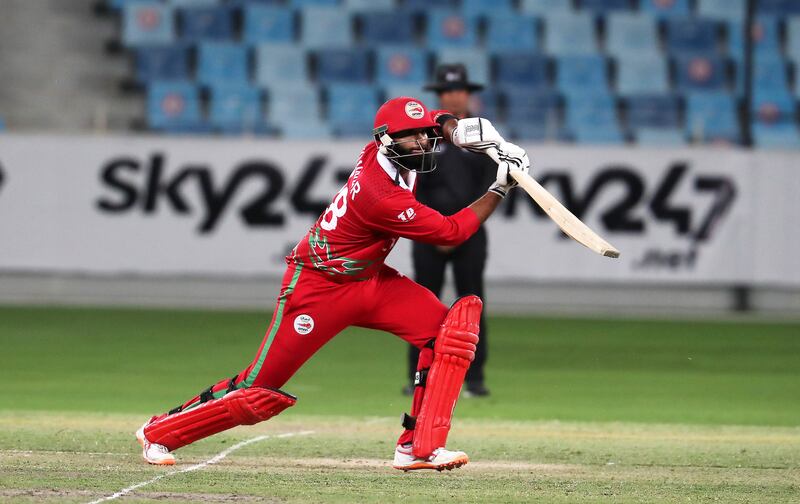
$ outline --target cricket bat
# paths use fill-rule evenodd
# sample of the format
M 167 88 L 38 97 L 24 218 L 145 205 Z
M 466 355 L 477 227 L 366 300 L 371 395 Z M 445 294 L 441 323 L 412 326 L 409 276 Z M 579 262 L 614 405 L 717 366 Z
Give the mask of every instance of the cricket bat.
M 510 171 L 511 175 L 517 182 L 559 227 L 562 231 L 573 239 L 602 256 L 613 258 L 618 258 L 620 254 L 619 250 L 606 241 L 573 214 L 529 174 L 520 172 Z M 485 152 L 499 165 L 500 159 L 496 148 L 490 148 Z

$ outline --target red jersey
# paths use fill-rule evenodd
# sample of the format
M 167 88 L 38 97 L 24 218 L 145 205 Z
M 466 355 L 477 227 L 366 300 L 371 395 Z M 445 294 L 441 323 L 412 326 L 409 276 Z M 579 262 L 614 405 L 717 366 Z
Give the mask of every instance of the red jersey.
M 328 275 L 336 282 L 365 280 L 377 272 L 400 237 L 431 244 L 455 246 L 462 243 L 478 230 L 481 223 L 473 210 L 465 208 L 451 216 L 445 216 L 433 209 L 418 202 L 415 197 L 415 172 L 411 172 L 408 185 L 398 174 L 397 168 L 377 150 L 376 143 L 372 142 L 364 147 L 348 180 L 306 235 L 286 258 L 287 262 L 309 266 Z

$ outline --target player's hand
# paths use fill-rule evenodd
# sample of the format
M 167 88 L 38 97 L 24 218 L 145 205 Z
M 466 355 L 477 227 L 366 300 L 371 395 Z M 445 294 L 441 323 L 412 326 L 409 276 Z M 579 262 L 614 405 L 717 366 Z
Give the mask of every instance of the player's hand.
M 452 132 L 455 130 L 458 120 L 450 111 L 442 109 L 438 110 L 433 110 L 429 111 L 429 116 L 432 122 L 439 124 L 435 129 L 439 132 L 439 135 L 448 140 L 452 138 Z
M 429 111 L 429 115 L 430 119 L 434 122 L 438 122 L 439 118 L 445 115 L 453 115 L 450 111 L 442 109 L 438 109 L 440 110 L 431 110 Z
M 497 147 L 505 141 L 488 119 L 474 117 L 476 118 L 467 118 L 459 120 L 452 134 L 451 140 L 454 145 L 476 152 L 483 153 L 488 149 L 492 147 Z
M 518 185 L 515 179 L 511 176 L 511 172 L 515 171 L 528 174 L 530 167 L 530 162 L 527 154 L 525 150 L 514 144 L 508 142 L 504 142 L 497 147 L 498 156 L 501 161 L 498 163 L 496 180 L 488 190 L 494 192 L 500 196 L 505 197 L 508 191 L 512 188 Z

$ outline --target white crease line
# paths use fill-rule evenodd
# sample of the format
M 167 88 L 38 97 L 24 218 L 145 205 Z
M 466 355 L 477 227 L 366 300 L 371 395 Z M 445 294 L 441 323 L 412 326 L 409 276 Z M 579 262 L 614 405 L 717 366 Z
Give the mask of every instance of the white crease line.
M 247 445 L 270 438 L 286 438 L 295 436 L 308 435 L 313 433 L 313 431 L 300 431 L 298 432 L 291 432 L 272 436 L 268 435 L 262 435 L 238 443 L 230 447 L 208 460 L 182 469 L 159 475 L 147 481 L 141 482 L 121 490 L 109 496 L 92 501 L 87 504 L 97 504 L 102 502 L 114 500 L 142 487 L 149 485 L 162 479 L 171 476 L 184 473 L 192 472 L 217 463 L 221 461 L 231 453 Z

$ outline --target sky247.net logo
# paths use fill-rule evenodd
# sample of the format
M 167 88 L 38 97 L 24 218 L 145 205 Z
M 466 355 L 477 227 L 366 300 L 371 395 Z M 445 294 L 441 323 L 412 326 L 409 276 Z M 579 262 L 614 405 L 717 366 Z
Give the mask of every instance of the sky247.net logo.
M 649 168 L 617 163 L 606 165 L 594 172 L 582 191 L 578 188 L 571 171 L 547 170 L 537 174 L 537 179 L 580 219 L 585 221 L 590 214 L 598 220 L 598 232 L 613 242 L 615 236 L 634 236 L 647 241 L 655 228 L 671 229 L 674 236 L 673 247 L 651 246 L 632 259 L 634 268 L 641 270 L 673 270 L 694 268 L 703 245 L 713 240 L 726 216 L 730 213 L 736 200 L 737 192 L 736 182 L 732 174 L 696 172 L 688 162 L 677 161 L 667 164 L 659 174 L 653 173 Z M 521 203 L 526 200 L 533 206 L 534 216 L 546 218 L 545 212 L 519 191 L 509 193 L 504 210 L 506 217 L 513 217 Z

